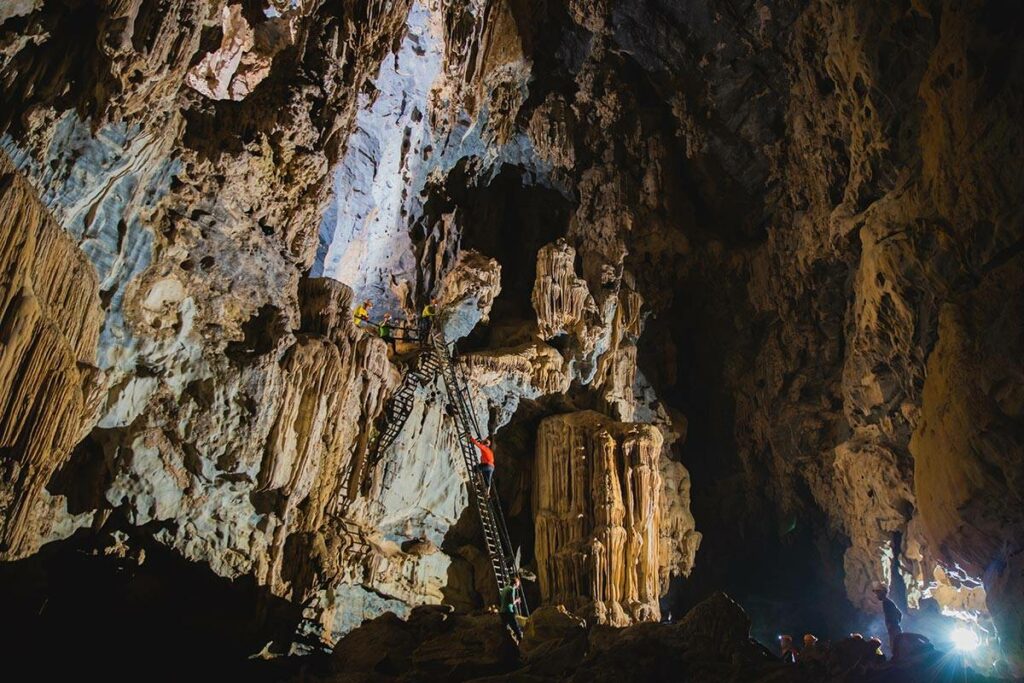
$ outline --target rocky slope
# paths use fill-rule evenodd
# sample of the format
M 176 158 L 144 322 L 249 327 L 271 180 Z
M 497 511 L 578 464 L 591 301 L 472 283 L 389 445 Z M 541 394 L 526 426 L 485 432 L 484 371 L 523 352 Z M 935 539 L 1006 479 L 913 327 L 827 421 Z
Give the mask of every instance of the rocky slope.
M 888 580 L 901 604 L 921 606 L 937 567 L 984 582 L 984 606 L 970 582 L 934 586 L 940 604 L 990 612 L 1017 671 L 1022 671 L 1021 365 L 1022 18 L 1010 3 L 946 0 L 660 3 L 642 0 L 554 3 L 372 0 L 255 2 L 25 0 L 0 9 L 2 318 L 0 509 L 4 559 L 21 558 L 70 533 L 118 519 L 224 577 L 248 577 L 306 610 L 303 629 L 330 642 L 366 617 L 444 600 L 468 609 L 492 597 L 481 558 L 440 384 L 421 387 L 407 429 L 379 469 L 364 466 L 371 434 L 403 365 L 348 317 L 353 298 L 410 321 L 431 296 L 440 300 L 444 333 L 459 345 L 481 431 L 497 435 L 500 492 L 528 566 L 539 571 L 539 595 L 590 615 L 609 605 L 613 624 L 656 617 L 721 587 L 798 603 L 809 583 L 824 602 L 876 613 L 870 581 Z M 552 434 L 578 421 L 596 423 L 578 454 Z M 568 471 L 581 525 L 553 511 Z M 768 564 L 803 586 L 796 595 L 764 583 Z M 584 557 L 592 533 L 607 556 Z
M 588 627 L 584 621 L 557 607 L 542 607 L 530 617 L 518 652 L 491 613 L 463 615 L 433 606 L 415 608 L 406 622 L 388 614 L 371 621 L 342 640 L 326 665 L 311 665 L 300 680 L 331 681 L 408 681 L 438 678 L 454 681 L 644 681 L 689 680 L 714 681 L 932 681 L 991 681 L 964 668 L 962 661 L 953 661 L 928 643 L 909 639 L 901 657 L 889 662 L 876 650 L 878 643 L 858 636 L 820 644 L 796 664 L 787 664 L 749 637 L 750 619 L 736 603 L 722 593 L 714 593 L 673 624 L 640 624 L 620 629 L 607 626 Z

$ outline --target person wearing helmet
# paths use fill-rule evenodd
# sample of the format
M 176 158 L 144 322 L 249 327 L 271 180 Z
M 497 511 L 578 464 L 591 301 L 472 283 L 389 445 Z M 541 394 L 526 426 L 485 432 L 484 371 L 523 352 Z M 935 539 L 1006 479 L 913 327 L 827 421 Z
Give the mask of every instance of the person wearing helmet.
M 898 637 L 902 632 L 901 623 L 903 615 L 894 602 L 888 598 L 888 586 L 880 581 L 875 581 L 872 586 L 872 591 L 876 597 L 882 604 L 885 623 L 889 638 L 890 651 L 893 658 L 897 657 L 897 651 Z
M 353 321 L 356 327 L 360 327 L 364 323 L 369 323 L 369 312 L 373 305 L 370 300 L 366 300 L 356 308 L 353 314 Z
M 798 652 L 794 646 L 792 635 L 779 635 L 780 651 L 780 655 L 784 663 L 795 664 L 797 660 Z
M 810 633 L 803 635 L 803 647 L 801 651 L 801 660 L 806 662 L 817 661 L 824 661 L 825 657 L 825 653 L 817 637 Z
M 437 315 L 438 309 L 438 300 L 435 298 L 431 298 L 428 304 L 422 309 L 422 313 L 421 317 L 428 319 L 433 317 Z
M 382 319 L 378 326 L 378 334 L 383 341 L 389 346 L 393 355 L 397 353 L 396 346 L 396 341 L 393 332 L 390 313 L 385 313 Z
M 438 316 L 438 300 L 435 298 L 431 298 L 426 306 L 422 310 L 420 319 L 419 330 L 420 336 L 425 339 L 429 336 L 434 317 Z

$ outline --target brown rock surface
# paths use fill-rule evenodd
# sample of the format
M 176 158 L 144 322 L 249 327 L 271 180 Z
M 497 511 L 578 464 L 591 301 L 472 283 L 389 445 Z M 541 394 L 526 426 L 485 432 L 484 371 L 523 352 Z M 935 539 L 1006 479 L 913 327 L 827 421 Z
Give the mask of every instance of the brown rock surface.
M 1024 531 L 1024 503 L 1021 499 L 1021 463 L 1024 453 L 1019 427 L 1024 416 L 1024 304 L 1018 295 L 1024 286 L 1020 264 L 1012 260 L 988 274 L 976 290 L 946 305 L 940 312 L 937 345 L 929 358 L 920 418 L 909 448 L 914 456 L 914 481 L 920 514 L 929 543 L 944 561 L 962 566 L 972 576 L 984 577 L 988 601 L 1004 643 L 1019 642 L 1024 629 L 1024 580 L 1020 553 L 1015 541 Z M 1020 652 L 1015 666 L 1024 667 Z
M 515 667 L 518 658 L 511 638 L 494 613 L 454 614 L 448 609 L 436 607 L 418 607 L 410 613 L 408 620 L 402 620 L 389 613 L 368 622 L 341 640 L 332 654 L 332 668 L 335 673 L 324 680 L 408 680 L 468 680 L 505 672 Z
M 57 225 L 26 182 L 16 174 L 6 156 L 0 153 L 0 398 L 0 450 L 3 454 L 0 464 L 0 559 L 18 558 L 37 550 L 39 541 L 50 533 L 51 520 L 41 498 L 51 476 L 95 423 L 101 377 L 94 363 L 102 316 L 95 271 L 71 239 Z
M 653 618 L 663 591 L 684 603 L 727 584 L 783 602 L 804 601 L 831 623 L 878 608 L 866 589 L 873 579 L 892 580 L 915 602 L 939 563 L 957 563 L 985 584 L 988 605 L 1021 672 L 1020 336 L 1023 58 L 1021 14 L 1013 3 L 948 0 L 658 3 L 647 0 L 553 3 L 496 2 L 379 0 L 268 2 L 15 0 L 0 7 L 1 266 L 0 519 L 6 555 L 20 555 L 113 515 L 224 577 L 248 576 L 305 607 L 307 620 L 338 634 L 372 615 L 439 600 L 451 561 L 446 553 L 403 552 L 413 538 L 441 547 L 469 501 L 438 384 L 418 387 L 408 426 L 380 468 L 364 467 L 370 427 L 399 377 L 382 344 L 349 323 L 350 298 L 366 296 L 410 322 L 431 293 L 442 298 L 448 341 L 458 341 L 482 431 L 498 435 L 502 494 L 519 537 L 530 539 L 531 512 L 567 508 L 538 522 L 538 541 L 525 557 L 569 606 L 608 601 L 611 622 Z M 355 295 L 306 274 L 334 239 L 351 241 Z M 567 423 L 582 414 L 616 427 L 579 438 L 587 463 L 573 479 L 572 424 L 534 445 L 534 425 L 547 415 Z M 387 213 L 373 239 L 328 228 L 332 186 L 357 227 Z M 768 585 L 765 566 L 821 593 Z M 346 150 L 364 158 L 362 186 L 347 178 Z M 478 556 L 451 573 L 481 588 Z M 673 644 L 642 624 L 634 643 Z M 650 483 L 642 492 L 627 479 L 634 469 Z M 455 665 L 434 651 L 431 672 Z M 587 553 L 595 531 L 605 557 Z

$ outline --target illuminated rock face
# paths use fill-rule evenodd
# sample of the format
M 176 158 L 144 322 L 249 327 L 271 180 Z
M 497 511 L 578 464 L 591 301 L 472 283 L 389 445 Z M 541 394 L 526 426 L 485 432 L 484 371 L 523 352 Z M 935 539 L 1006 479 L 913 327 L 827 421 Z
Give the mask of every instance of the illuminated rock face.
M 1021 463 L 1024 458 L 1024 444 L 1019 427 L 1024 416 L 1024 376 L 1021 371 L 1024 354 L 1024 312 L 1022 260 L 1019 255 L 983 278 L 976 291 L 956 298 L 940 311 L 938 341 L 929 359 L 920 420 L 909 446 L 914 456 L 914 483 L 924 532 L 932 552 L 947 563 L 956 564 L 985 582 L 984 599 L 970 599 L 972 610 L 987 603 L 1016 669 L 1024 671 L 1024 653 L 1011 644 L 1020 643 L 1024 628 L 1024 568 L 1019 551 L 1012 550 L 1024 531 L 1024 501 L 1021 497 Z
M 620 626 L 639 621 L 659 620 L 661 500 L 663 494 L 660 469 L 662 438 L 658 430 L 648 425 L 619 423 L 597 413 L 583 412 L 546 418 L 539 427 L 533 489 L 538 577 L 542 595 L 546 603 L 563 604 L 594 622 Z
M 9 161 L 0 153 L 0 449 L 4 450 L 3 475 L 0 479 L 0 558 L 17 558 L 35 551 L 50 534 L 54 518 L 44 486 L 95 422 L 102 379 L 94 363 L 102 318 L 96 273 L 76 245 L 50 217 L 32 189 L 14 170 Z
M 563 333 L 583 338 L 583 350 L 591 350 L 594 344 L 589 328 L 599 325 L 598 310 L 585 280 L 577 276 L 575 269 L 576 251 L 562 239 L 556 243 L 544 246 L 537 255 L 537 274 L 531 301 L 537 314 L 539 333 L 542 338 L 551 339 Z

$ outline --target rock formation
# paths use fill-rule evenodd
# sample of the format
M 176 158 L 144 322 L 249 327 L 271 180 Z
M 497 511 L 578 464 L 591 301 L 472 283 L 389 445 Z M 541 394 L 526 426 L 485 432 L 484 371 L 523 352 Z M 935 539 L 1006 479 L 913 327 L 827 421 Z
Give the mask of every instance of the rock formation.
M 1024 501 L 1020 501 L 1020 458 L 1024 456 L 1015 434 L 1024 413 L 1024 379 L 1019 370 L 1024 351 L 1024 304 L 1019 294 L 1024 287 L 1021 269 L 1012 260 L 989 273 L 975 289 L 940 310 L 938 340 L 928 362 L 920 419 L 909 446 L 914 456 L 914 490 L 929 547 L 946 562 L 965 568 L 969 575 L 985 579 L 985 596 L 1005 642 L 1019 642 L 1024 629 L 1024 579 L 1020 552 L 1014 550 L 1016 540 L 1024 530 Z
M 658 430 L 647 425 L 612 422 L 598 413 L 584 412 L 548 418 L 541 423 L 538 433 L 533 498 L 539 585 L 545 603 L 564 604 L 595 622 L 622 626 L 636 621 L 659 620 L 658 598 L 668 584 L 659 580 L 671 570 L 661 565 L 661 547 L 662 481 L 660 473 L 662 438 Z M 680 571 L 689 572 L 689 566 L 684 565 Z
M 592 350 L 595 341 L 590 329 L 600 325 L 597 307 L 585 281 L 577 276 L 575 270 L 576 251 L 562 239 L 556 243 L 544 246 L 537 254 L 537 275 L 532 296 L 532 304 L 537 313 L 539 333 L 542 338 L 549 339 L 564 334 L 580 338 L 584 345 L 581 351 L 586 352 Z
M 881 682 L 895 680 L 977 681 L 992 680 L 970 674 L 927 642 L 907 641 L 907 655 L 890 664 L 875 652 L 875 644 L 859 636 L 840 639 L 794 665 L 784 663 L 764 646 L 750 639 L 751 618 L 726 594 L 714 593 L 673 624 L 637 624 L 627 628 L 589 627 L 562 609 L 547 606 L 536 611 L 526 623 L 520 657 L 491 614 L 458 614 L 431 608 L 416 608 L 406 622 L 386 614 L 345 637 L 338 645 L 323 673 L 314 674 L 311 680 L 328 682 L 358 680 L 403 681 L 425 680 L 442 674 L 447 680 L 530 681 L 648 681 L 680 678 L 707 681 L 783 681 L 800 683 L 824 680 Z
M 42 540 L 50 537 L 54 521 L 49 499 L 44 490 L 52 475 L 94 424 L 102 378 L 94 363 L 102 318 L 96 273 L 71 239 L 56 225 L 25 180 L 18 176 L 6 158 L 0 155 L 0 372 L 0 394 L 3 404 L 0 414 L 0 448 L 5 453 L 0 488 L 0 557 L 18 557 L 35 551 Z

